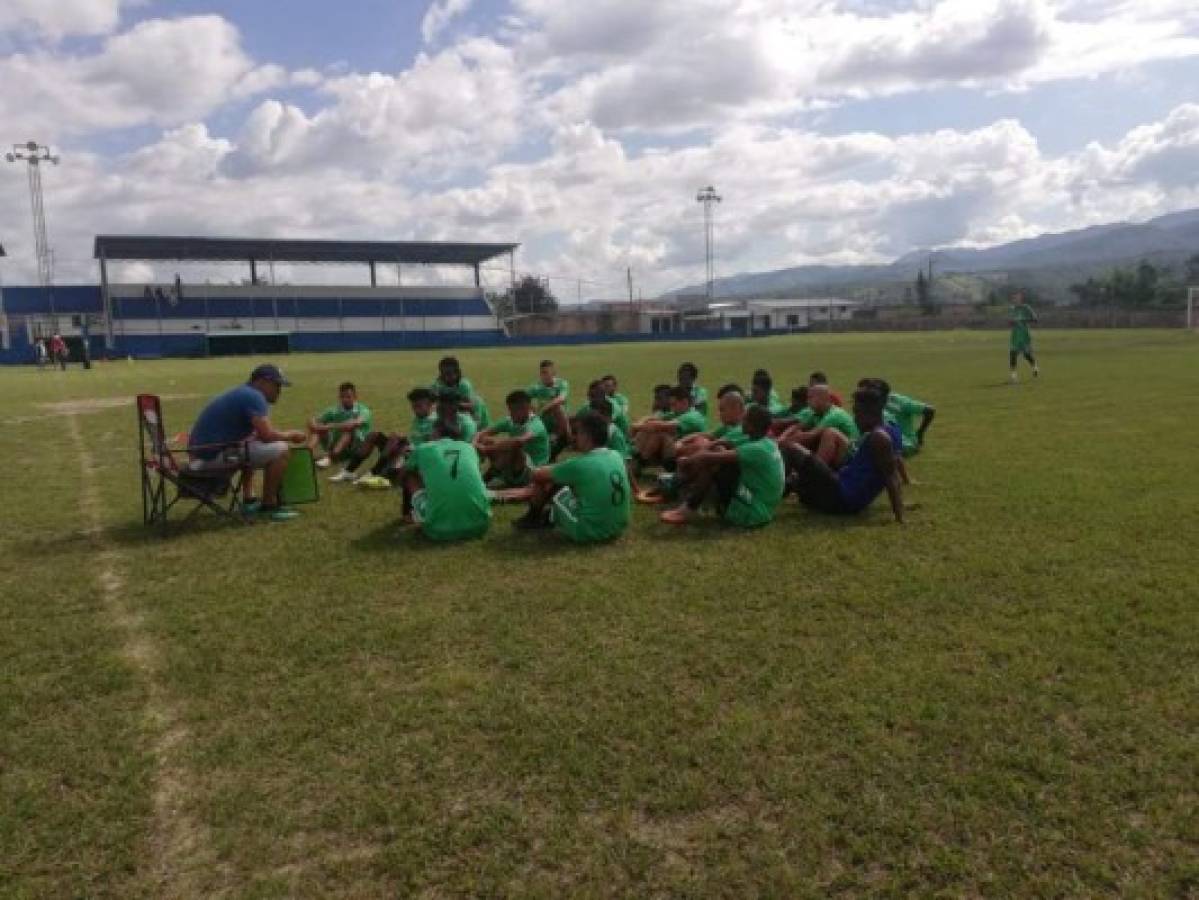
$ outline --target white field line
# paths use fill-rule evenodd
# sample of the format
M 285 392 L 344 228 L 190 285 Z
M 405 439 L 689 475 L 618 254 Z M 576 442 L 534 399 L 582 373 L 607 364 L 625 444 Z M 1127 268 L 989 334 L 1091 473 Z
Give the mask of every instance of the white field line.
M 177 707 L 168 696 L 162 681 L 164 658 L 145 627 L 144 619 L 126 601 L 121 555 L 106 536 L 101 515 L 102 504 L 92 454 L 86 443 L 76 412 L 67 416 L 68 429 L 78 456 L 82 473 L 81 514 L 96 557 L 96 579 L 108 618 L 123 638 L 123 653 L 146 690 L 145 725 L 155 763 L 153 775 L 153 819 L 148 840 L 148 855 L 142 860 L 143 876 L 152 883 L 155 896 L 213 896 L 211 881 L 217 873 L 211 839 L 206 828 L 189 811 L 192 796 L 188 775 L 180 754 L 191 738 Z

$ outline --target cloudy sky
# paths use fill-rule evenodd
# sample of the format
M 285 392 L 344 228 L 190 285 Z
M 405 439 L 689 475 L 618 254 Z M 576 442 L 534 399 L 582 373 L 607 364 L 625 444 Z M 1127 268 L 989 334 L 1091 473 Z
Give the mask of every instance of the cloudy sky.
M 1199 206 L 1199 4 L 1192 0 L 432 0 L 0 0 L 0 141 L 49 141 L 64 160 L 45 174 L 47 214 L 60 282 L 94 280 L 90 240 L 97 231 L 293 237 L 521 241 L 520 269 L 554 276 L 562 297 L 618 295 L 627 265 L 646 295 L 703 278 L 703 239 L 696 189 L 711 182 L 724 196 L 718 224 L 718 275 L 803 264 L 885 261 L 922 245 L 979 244 Z M 2 271 L 8 284 L 30 280 L 35 270 L 24 171 L 8 164 L 0 181 L 0 240 L 11 254 Z

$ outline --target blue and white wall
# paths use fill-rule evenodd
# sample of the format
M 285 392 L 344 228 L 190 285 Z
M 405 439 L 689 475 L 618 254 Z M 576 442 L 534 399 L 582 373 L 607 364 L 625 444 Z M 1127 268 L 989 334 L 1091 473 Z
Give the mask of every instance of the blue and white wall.
M 90 317 L 92 355 L 204 356 L 207 335 L 259 332 L 288 333 L 293 351 L 367 350 L 491 344 L 502 338 L 502 331 L 481 290 L 474 288 L 418 287 L 241 286 L 183 285 L 182 297 L 176 297 L 174 285 L 110 285 L 114 346 L 105 348 L 101 291 L 98 286 L 55 287 L 52 298 L 40 287 L 4 288 L 1 362 L 27 362 L 33 359 L 31 339 L 39 324 L 44 332 L 58 327 L 66 337 L 81 334 L 79 316 Z

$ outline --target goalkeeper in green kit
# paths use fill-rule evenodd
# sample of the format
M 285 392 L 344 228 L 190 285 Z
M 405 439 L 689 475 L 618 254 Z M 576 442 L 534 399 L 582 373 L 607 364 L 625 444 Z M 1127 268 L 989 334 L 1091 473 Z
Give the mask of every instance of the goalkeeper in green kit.
M 1032 337 L 1029 325 L 1038 322 L 1036 314 L 1028 304 L 1022 291 L 1017 291 L 1012 298 L 1012 305 L 1009 323 L 1011 327 L 1009 353 L 1010 379 L 1012 383 L 1018 383 L 1017 364 L 1019 356 L 1023 355 L 1032 367 L 1034 378 L 1039 376 L 1039 368 L 1033 353 Z

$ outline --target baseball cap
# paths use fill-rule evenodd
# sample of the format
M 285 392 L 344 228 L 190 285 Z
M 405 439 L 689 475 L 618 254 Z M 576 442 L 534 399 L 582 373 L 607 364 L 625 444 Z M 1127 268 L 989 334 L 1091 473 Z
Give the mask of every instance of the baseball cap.
M 252 372 L 249 379 L 251 382 L 258 379 L 267 380 L 283 386 L 291 386 L 291 382 L 287 379 L 281 369 L 277 366 L 273 364 L 264 364 L 256 367 Z

